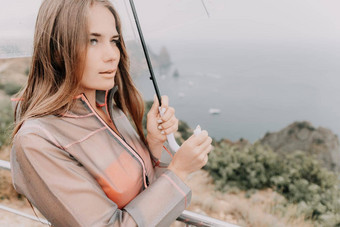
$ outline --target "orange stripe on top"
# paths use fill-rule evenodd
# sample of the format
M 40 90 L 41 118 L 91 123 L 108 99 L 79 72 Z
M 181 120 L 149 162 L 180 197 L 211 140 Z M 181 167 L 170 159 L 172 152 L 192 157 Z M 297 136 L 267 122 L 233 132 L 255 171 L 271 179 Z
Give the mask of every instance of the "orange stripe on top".
M 80 143 L 84 141 L 93 135 L 103 130 L 106 130 L 106 127 L 103 127 L 98 129 L 94 131 L 93 131 L 84 137 L 67 145 L 64 148 L 66 149 L 74 145 L 75 144 Z
M 18 98 L 12 98 L 9 100 L 14 101 L 20 101 L 24 100 L 24 99 L 20 97 Z
M 78 99 L 82 97 L 83 95 L 84 94 L 80 94 L 72 98 L 74 99 Z
M 163 147 L 167 152 L 170 156 L 172 159 L 173 157 L 173 156 L 171 152 L 164 146 Z
M 94 116 L 94 113 L 90 113 L 86 115 L 78 115 L 65 113 L 61 113 L 63 114 L 59 114 L 64 117 L 75 118 L 85 118 L 89 117 Z
M 106 177 L 98 177 L 97 181 L 109 199 L 110 199 L 117 204 L 120 210 L 139 194 L 143 184 L 141 176 L 142 172 L 141 168 L 137 161 L 129 154 L 126 152 L 122 152 L 118 158 L 113 163 L 109 165 L 105 172 Z

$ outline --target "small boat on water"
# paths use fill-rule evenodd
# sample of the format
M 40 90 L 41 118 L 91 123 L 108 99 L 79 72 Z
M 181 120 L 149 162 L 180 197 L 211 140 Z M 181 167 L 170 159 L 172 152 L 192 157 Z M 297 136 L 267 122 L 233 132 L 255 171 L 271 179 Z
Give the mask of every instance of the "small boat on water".
M 178 95 L 181 99 L 182 98 L 185 96 L 185 93 L 181 92 L 179 92 Z
M 210 114 L 215 115 L 222 113 L 221 112 L 221 110 L 216 108 L 210 108 L 209 111 Z

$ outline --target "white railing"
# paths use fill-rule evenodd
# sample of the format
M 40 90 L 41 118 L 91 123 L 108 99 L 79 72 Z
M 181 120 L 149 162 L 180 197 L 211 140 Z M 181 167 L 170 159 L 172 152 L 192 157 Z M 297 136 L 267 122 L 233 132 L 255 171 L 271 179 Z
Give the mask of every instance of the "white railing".
M 239 227 L 236 225 L 232 224 L 215 219 L 207 216 L 196 213 L 190 211 L 184 210 L 181 215 L 176 220 L 182 222 L 188 225 L 204 227 L 209 227 L 213 226 L 220 227 Z M 4 206 L 0 204 L 0 209 L 10 212 L 35 221 L 48 225 L 50 225 L 50 224 L 47 220 L 36 217 L 8 207 Z M 0 168 L 10 171 L 11 167 L 10 168 L 10 164 L 8 161 L 0 160 Z

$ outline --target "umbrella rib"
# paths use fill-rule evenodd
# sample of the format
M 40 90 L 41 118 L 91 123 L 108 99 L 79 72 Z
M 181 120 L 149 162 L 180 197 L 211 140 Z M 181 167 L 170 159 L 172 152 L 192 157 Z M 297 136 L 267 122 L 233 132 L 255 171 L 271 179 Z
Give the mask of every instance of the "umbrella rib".
M 208 17 L 210 18 L 210 15 L 205 3 L 204 0 L 201 0 L 203 6 L 206 12 Z
M 135 30 L 132 25 L 133 24 L 131 20 L 131 14 L 129 12 L 128 8 L 126 4 L 126 1 L 125 0 L 123 1 L 125 8 L 125 9 L 127 13 L 128 18 L 130 22 L 131 28 L 135 39 L 137 39 L 136 33 Z

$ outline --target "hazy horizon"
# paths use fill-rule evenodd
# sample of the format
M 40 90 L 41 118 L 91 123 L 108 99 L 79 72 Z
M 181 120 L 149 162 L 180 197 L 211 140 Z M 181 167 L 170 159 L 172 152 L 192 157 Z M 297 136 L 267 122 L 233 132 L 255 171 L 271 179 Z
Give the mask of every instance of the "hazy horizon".
M 336 121 L 340 113 L 340 89 L 338 89 L 340 82 L 340 16 L 338 12 L 340 1 L 290 0 L 280 2 L 268 0 L 244 0 L 240 1 L 222 0 L 205 0 L 210 16 L 208 17 L 200 0 L 134 0 L 148 46 L 157 54 L 164 45 L 168 49 L 175 67 L 179 70 L 181 77 L 177 82 L 164 80 L 158 75 L 162 94 L 171 94 L 172 102 L 177 105 L 177 112 L 179 116 L 187 118 L 194 128 L 195 123 L 203 123 L 206 128 L 210 127 L 213 134 L 235 140 L 241 137 L 254 141 L 268 131 L 279 130 L 296 120 L 310 120 L 316 127 L 321 126 L 329 128 L 340 136 L 340 121 Z M 0 10 L 0 45 L 6 44 L 9 50 L 29 56 L 35 19 L 41 0 L 26 1 L 22 0 L 8 1 L 0 0 L 3 6 Z M 133 31 L 134 25 L 128 1 L 113 1 L 122 18 L 125 37 L 129 40 L 139 36 Z M 217 116 L 208 115 L 209 107 L 222 109 L 222 113 Z M 0 49 L 0 58 L 9 54 Z M 188 92 L 184 98 L 179 97 L 178 93 Z M 194 119 L 190 115 L 191 110 L 195 110 Z

